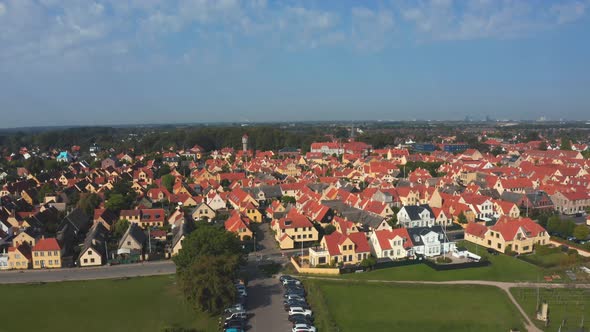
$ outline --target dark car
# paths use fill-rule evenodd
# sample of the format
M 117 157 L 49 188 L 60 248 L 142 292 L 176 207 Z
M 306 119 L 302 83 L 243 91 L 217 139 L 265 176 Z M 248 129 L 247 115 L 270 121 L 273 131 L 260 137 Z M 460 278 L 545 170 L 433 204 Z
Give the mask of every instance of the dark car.
M 232 319 L 224 322 L 223 327 L 223 328 L 227 329 L 228 328 L 234 328 L 245 329 L 246 325 L 246 321 L 242 319 Z
M 290 321 L 292 322 L 294 326 L 297 324 L 307 324 L 312 325 L 313 323 L 313 319 L 312 321 L 311 317 L 302 315 L 294 315 L 290 317 Z
M 499 252 L 492 248 L 488 248 L 487 251 L 490 254 L 495 255 L 499 255 Z
M 280 282 L 282 283 L 286 280 L 297 280 L 297 279 L 289 275 L 283 275 L 279 277 Z
M 313 322 L 313 317 L 311 316 L 300 314 L 293 314 L 295 315 L 290 315 L 288 319 L 289 319 L 289 321 L 293 323 L 295 321 L 304 319 L 311 323 Z

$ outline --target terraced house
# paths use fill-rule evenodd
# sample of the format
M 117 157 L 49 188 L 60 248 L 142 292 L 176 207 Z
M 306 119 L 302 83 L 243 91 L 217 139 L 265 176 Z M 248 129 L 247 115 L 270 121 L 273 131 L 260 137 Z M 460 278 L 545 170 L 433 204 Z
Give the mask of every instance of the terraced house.
M 277 220 L 272 220 L 271 227 L 275 233 L 275 238 L 281 249 L 291 249 L 307 243 L 312 243 L 318 241 L 319 234 L 313 225 L 312 222 L 303 215 L 299 213 L 294 209 L 291 209 L 285 217 Z

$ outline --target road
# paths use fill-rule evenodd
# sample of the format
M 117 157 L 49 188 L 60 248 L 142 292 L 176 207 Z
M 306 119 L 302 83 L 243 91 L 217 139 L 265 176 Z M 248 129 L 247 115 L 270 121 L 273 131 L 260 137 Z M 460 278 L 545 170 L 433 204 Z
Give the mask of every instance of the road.
M 270 261 L 282 264 L 288 263 L 287 257 L 283 257 L 276 244 L 268 223 L 259 224 L 259 229 L 256 235 L 256 240 L 262 249 L 254 253 L 250 254 L 248 258 L 249 260 L 248 269 L 252 276 L 251 280 L 248 285 L 248 299 L 247 310 L 253 315 L 249 322 L 250 327 L 249 331 L 257 331 L 261 332 L 272 331 L 289 331 L 293 325 L 288 321 L 288 315 L 283 307 L 283 289 L 277 277 L 267 277 L 261 274 L 258 268 L 258 264 L 262 264 Z
M 104 279 L 132 277 L 171 274 L 175 273 L 175 264 L 171 261 L 158 261 L 154 262 L 149 262 L 123 265 L 82 268 L 67 268 L 48 270 L 0 271 L 0 284 L 19 283 L 53 282 L 66 281 Z

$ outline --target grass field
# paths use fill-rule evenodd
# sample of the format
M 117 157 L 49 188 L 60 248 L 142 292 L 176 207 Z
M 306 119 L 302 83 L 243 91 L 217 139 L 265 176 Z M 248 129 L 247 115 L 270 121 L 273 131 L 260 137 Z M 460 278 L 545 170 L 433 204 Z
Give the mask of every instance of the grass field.
M 549 305 L 549 315 L 550 321 L 548 327 L 545 327 L 543 322 L 536 320 L 537 290 L 529 288 L 513 288 L 511 291 L 513 295 L 534 322 L 545 331 L 550 332 L 558 331 L 560 324 L 565 321 L 562 331 L 570 331 L 579 328 L 583 318 L 587 322 L 584 326 L 587 331 L 590 327 L 590 290 L 586 289 L 539 289 L 539 301 L 546 301 Z
M 158 276 L 116 280 L 104 280 L 23 285 L 0 285 L 0 293 L 4 302 L 3 313 L 5 318 L 0 326 L 0 331 L 12 332 L 17 331 L 58 332 L 81 331 L 93 332 L 114 331 L 162 331 L 168 327 L 194 328 L 198 331 L 217 331 L 216 320 L 207 316 L 195 314 L 176 289 L 174 276 Z
M 483 257 L 487 257 L 492 264 L 486 267 L 482 267 L 445 271 L 436 271 L 429 267 L 422 264 L 390 268 L 363 273 L 343 275 L 342 278 L 357 279 L 396 280 L 413 280 L 436 281 L 463 280 L 470 280 L 513 281 L 536 281 L 543 276 L 542 269 L 534 265 L 516 258 L 505 255 L 489 255 L 483 246 L 476 249 L 475 245 L 467 243 L 459 244 L 465 246 L 471 251 Z
M 308 298 L 316 316 L 316 324 L 319 331 L 339 331 L 343 332 L 366 331 L 508 331 L 511 327 L 523 328 L 522 319 L 517 310 L 502 291 L 493 287 L 477 286 L 385 285 L 359 282 L 355 283 L 328 281 L 309 280 L 305 282 L 309 290 Z

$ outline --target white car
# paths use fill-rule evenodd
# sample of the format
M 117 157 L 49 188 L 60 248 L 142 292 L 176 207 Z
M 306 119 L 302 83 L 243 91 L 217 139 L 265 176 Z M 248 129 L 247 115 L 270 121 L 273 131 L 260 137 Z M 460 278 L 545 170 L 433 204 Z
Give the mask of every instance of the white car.
M 289 310 L 289 316 L 299 314 L 307 316 L 312 316 L 312 311 L 308 309 L 304 309 L 301 307 L 291 307 Z
M 316 328 L 313 326 L 306 324 L 297 324 L 293 327 L 292 332 L 316 332 Z
M 290 284 L 295 285 L 301 285 L 301 281 L 300 281 L 296 279 L 284 279 L 282 282 L 283 285 L 285 286 Z

